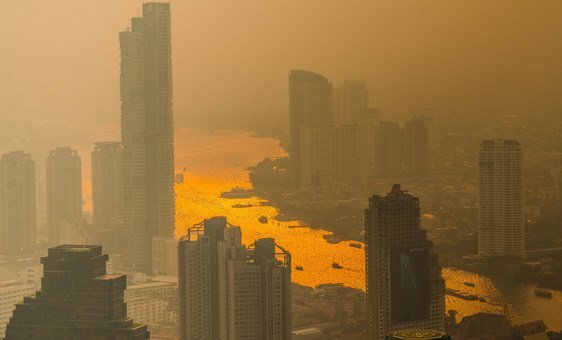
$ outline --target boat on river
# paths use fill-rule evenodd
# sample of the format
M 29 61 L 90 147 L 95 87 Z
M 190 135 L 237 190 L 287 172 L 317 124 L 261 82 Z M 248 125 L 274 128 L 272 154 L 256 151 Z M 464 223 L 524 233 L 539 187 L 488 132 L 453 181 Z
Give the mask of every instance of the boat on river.
M 475 287 L 475 283 L 467 281 L 467 282 L 462 283 L 466 286 L 471 287 Z
M 360 249 L 362 248 L 361 244 L 357 243 L 350 243 L 349 246 L 355 248 Z
M 448 288 L 446 288 L 446 294 L 451 296 L 459 298 L 465 300 L 470 301 L 474 301 L 479 300 L 479 297 L 477 295 L 471 294 L 454 289 Z
M 296 268 L 295 266 L 296 270 L 302 271 L 305 269 L 301 266 L 296 266 Z
M 332 268 L 337 269 L 343 269 L 343 265 L 342 267 L 339 263 L 336 262 L 333 262 L 332 264 Z
M 535 289 L 534 294 L 535 292 L 535 296 L 545 298 L 552 298 L 552 292 L 548 290 L 542 289 Z

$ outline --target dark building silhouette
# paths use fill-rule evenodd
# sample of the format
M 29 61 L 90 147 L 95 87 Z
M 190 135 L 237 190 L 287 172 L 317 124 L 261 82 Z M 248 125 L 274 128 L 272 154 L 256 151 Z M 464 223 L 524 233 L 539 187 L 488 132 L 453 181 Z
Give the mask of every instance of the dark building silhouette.
M 101 246 L 73 245 L 63 245 L 48 249 L 48 256 L 40 258 L 45 270 L 42 280 L 42 288 L 32 297 L 25 297 L 22 303 L 17 304 L 12 317 L 7 325 L 6 340 L 24 340 L 31 339 L 54 340 L 126 340 L 149 339 L 149 334 L 146 325 L 136 324 L 127 315 L 127 309 L 124 300 L 124 292 L 126 288 L 126 277 L 122 275 L 107 275 L 106 268 L 107 254 L 103 254 Z
M 143 4 L 143 17 L 132 19 L 131 29 L 120 33 L 121 65 L 121 137 L 123 148 L 123 237 L 124 267 L 128 271 L 152 273 L 152 238 L 157 237 L 174 238 L 174 150 L 172 99 L 171 24 L 170 3 L 150 3 Z
M 94 229 L 94 242 L 103 246 L 106 251 L 113 253 L 118 249 L 121 237 L 118 233 L 121 232 L 120 223 L 122 216 L 122 148 L 120 142 L 99 142 L 95 144 L 94 149 L 91 154 L 93 219 Z
M 179 242 L 179 259 L 180 339 L 185 340 L 214 339 L 227 339 L 286 340 L 291 339 L 291 255 L 269 238 L 258 240 L 247 248 L 241 244 L 241 228 L 228 224 L 225 217 L 214 217 L 190 228 L 187 237 Z
M 24 253 L 32 251 L 35 247 L 36 233 L 36 203 L 35 162 L 31 159 L 31 155 L 20 151 L 13 151 L 2 156 L 0 160 L 0 253 L 5 254 Z
M 330 126 L 334 123 L 332 96 L 332 85 L 326 77 L 312 72 L 300 70 L 293 70 L 289 77 L 289 113 L 290 125 L 289 132 L 290 144 L 291 176 L 294 186 L 298 188 L 301 186 L 301 131 L 303 127 L 313 127 Z
M 81 159 L 77 151 L 68 147 L 59 147 L 49 153 L 46 164 L 47 222 L 48 244 L 55 245 L 63 243 L 87 243 L 88 235 L 86 235 L 82 227 L 82 190 Z
M 408 329 L 432 329 L 440 331 L 444 329 L 445 297 L 445 286 L 438 260 L 438 255 L 433 252 L 433 244 L 427 240 L 426 232 L 420 228 L 420 212 L 418 199 L 402 190 L 400 185 L 396 184 L 386 196 L 375 195 L 370 198 L 369 207 L 365 212 L 365 237 L 367 316 L 369 331 L 369 339 L 383 339 L 391 332 Z

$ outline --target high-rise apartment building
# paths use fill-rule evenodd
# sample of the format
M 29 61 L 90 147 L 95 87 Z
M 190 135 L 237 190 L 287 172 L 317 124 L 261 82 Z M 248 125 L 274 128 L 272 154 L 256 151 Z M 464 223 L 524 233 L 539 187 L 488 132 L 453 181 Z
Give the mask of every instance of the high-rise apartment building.
M 189 229 L 187 237 L 179 242 L 179 250 L 180 340 L 205 339 L 267 340 L 274 339 L 291 339 L 291 269 L 290 254 L 275 244 L 273 239 L 260 239 L 247 248 L 241 244 L 241 228 L 228 224 L 225 217 L 213 217 Z
M 127 309 L 124 300 L 124 291 L 126 287 L 126 277 L 122 275 L 106 275 L 106 262 L 109 256 L 102 253 L 101 246 L 69 245 L 62 245 L 49 249 L 48 256 L 40 258 L 44 268 L 42 287 L 33 297 L 25 297 L 22 303 L 18 303 L 7 327 L 6 340 L 43 339 L 47 340 L 66 339 L 149 339 L 149 334 L 146 325 L 136 324 L 127 315 Z
M 403 129 L 397 123 L 387 122 L 380 122 L 378 128 L 374 133 L 374 150 L 375 154 L 374 165 L 374 173 L 377 178 L 422 178 L 426 176 L 428 171 L 429 157 L 429 136 L 423 120 L 414 119 L 405 123 Z
M 507 255 L 521 258 L 525 257 L 525 230 L 523 204 L 523 154 L 520 144 L 514 140 L 486 140 L 482 142 L 478 156 L 479 166 L 479 201 L 478 224 L 478 242 L 479 254 L 483 256 L 502 256 Z
M 152 237 L 174 237 L 174 150 L 172 96 L 172 69 L 170 37 L 171 33 L 171 15 L 169 3 L 150 3 L 143 4 L 143 17 L 132 18 L 131 29 L 120 33 L 121 65 L 121 136 L 123 148 L 123 199 L 124 265 L 126 270 L 149 273 L 152 269 Z
M 367 315 L 369 331 L 369 339 L 384 339 L 387 334 L 404 329 L 433 329 L 442 331 L 444 327 L 445 305 L 445 286 L 438 260 L 438 255 L 434 253 L 432 243 L 427 239 L 426 232 L 420 228 L 420 218 L 419 199 L 405 192 L 396 184 L 386 196 L 373 195 L 369 201 L 369 207 L 365 212 L 366 271 Z
M 20 151 L 13 151 L 2 156 L 0 160 L 0 253 L 5 254 L 15 254 L 24 252 L 30 252 L 34 250 L 36 237 L 36 219 L 35 162 L 31 159 L 31 155 Z
M 334 122 L 333 112 L 332 91 L 332 85 L 326 77 L 312 72 L 300 70 L 293 70 L 289 77 L 289 109 L 290 129 L 289 127 L 291 168 L 292 180 L 296 188 L 300 187 L 301 183 L 301 129 L 304 127 L 311 127 L 332 126 Z
M 108 251 L 112 253 L 120 248 L 121 242 L 119 223 L 122 216 L 122 196 L 123 192 L 122 183 L 122 148 L 120 142 L 99 142 L 94 144 L 94 149 L 91 154 L 92 192 L 94 235 L 94 242 L 101 245 Z
M 329 191 L 333 190 L 355 192 L 360 191 L 364 182 L 364 168 L 362 160 L 361 127 L 357 126 L 332 126 L 328 127 L 302 127 L 301 132 L 301 190 L 312 190 Z
M 368 91 L 363 82 L 358 80 L 350 80 L 346 79 L 342 85 L 333 89 L 333 103 L 334 123 L 337 125 L 362 125 L 364 122 L 364 116 L 368 114 L 369 100 L 369 96 Z
M 49 152 L 46 164 L 47 222 L 47 234 L 49 244 L 54 245 L 65 243 L 75 243 L 80 242 L 85 243 L 88 237 L 85 233 L 82 227 L 82 190 L 81 159 L 77 152 L 69 147 L 60 147 Z

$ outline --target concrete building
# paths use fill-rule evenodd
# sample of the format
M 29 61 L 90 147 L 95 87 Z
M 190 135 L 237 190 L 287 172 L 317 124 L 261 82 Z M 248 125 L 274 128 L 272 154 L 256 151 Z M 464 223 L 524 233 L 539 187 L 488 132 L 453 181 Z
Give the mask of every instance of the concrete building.
M 149 3 L 143 4 L 143 17 L 133 18 L 130 30 L 120 33 L 121 64 L 121 137 L 123 148 L 123 233 L 124 269 L 131 272 L 141 272 L 150 273 L 152 269 L 152 237 L 174 237 L 174 161 L 172 95 L 171 28 L 170 3 Z
M 153 255 L 152 268 L 153 275 L 171 276 L 176 277 L 178 276 L 178 242 L 174 238 L 156 237 L 152 239 L 152 251 Z
M 230 340 L 255 339 L 291 339 L 291 319 L 290 254 L 274 244 L 274 239 L 260 239 L 247 248 L 241 244 L 241 235 L 240 228 L 228 224 L 225 217 L 213 217 L 189 229 L 187 237 L 179 242 L 179 250 L 180 339 L 226 339 Z
M 333 126 L 329 127 L 305 127 L 301 129 L 301 190 L 331 191 L 332 190 L 357 191 L 361 190 L 365 180 L 361 144 L 361 130 L 359 126 Z
M 332 91 L 332 84 L 323 76 L 312 72 L 300 70 L 293 70 L 289 77 L 289 116 L 290 122 L 289 135 L 291 167 L 291 177 L 295 187 L 299 188 L 301 185 L 301 134 L 302 127 L 309 127 L 332 126 L 334 122 L 333 112 Z
M 351 80 L 345 79 L 342 85 L 333 89 L 333 107 L 334 121 L 335 125 L 361 125 L 365 122 L 363 116 L 366 114 L 369 107 L 369 93 L 362 80 Z
M 403 129 L 397 123 L 387 122 L 380 122 L 378 128 L 374 133 L 374 150 L 375 154 L 374 165 L 374 175 L 378 178 L 422 178 L 427 175 L 429 164 L 429 135 L 425 125 L 425 121 L 415 119 L 405 123 Z
M 7 254 L 28 253 L 33 251 L 35 247 L 36 235 L 36 219 L 35 162 L 31 159 L 31 155 L 27 154 L 22 151 L 13 151 L 2 156 L 0 160 L 0 254 Z
M 479 167 L 478 175 L 479 179 L 478 243 L 479 254 L 483 256 L 502 256 L 507 255 L 521 258 L 525 257 L 525 232 L 523 202 L 523 154 L 520 144 L 514 140 L 500 140 L 487 140 L 481 143 L 480 151 L 478 155 Z
M 24 297 L 33 295 L 36 289 L 34 283 L 23 282 L 19 281 L 9 281 L 0 283 L 0 338 L 4 339 L 5 336 L 6 326 L 13 312 L 15 305 L 23 300 Z
M 121 238 L 120 221 L 122 217 L 122 196 L 123 192 L 122 173 L 122 148 L 120 142 L 99 142 L 94 144 L 94 149 L 91 154 L 92 192 L 94 235 L 94 242 L 103 246 L 105 250 L 111 253 L 117 252 Z
M 107 275 L 105 264 L 109 256 L 102 253 L 101 246 L 63 245 L 48 249 L 48 256 L 40 258 L 44 268 L 42 289 L 33 296 L 24 298 L 23 302 L 17 304 L 6 330 L 6 340 L 43 339 L 47 340 L 66 339 L 149 339 L 149 334 L 146 325 L 136 324 L 127 315 L 127 309 L 124 300 L 124 291 L 126 287 L 126 278 L 122 275 Z
M 426 232 L 420 228 L 420 218 L 419 199 L 401 190 L 400 185 L 396 184 L 386 196 L 373 195 L 369 201 L 369 208 L 365 211 L 366 271 L 367 314 L 369 339 L 382 339 L 389 333 L 406 329 L 432 329 L 440 331 L 444 330 L 445 302 L 445 286 L 438 260 L 438 255 L 434 253 L 432 243 L 427 239 Z
M 144 323 L 150 326 L 171 322 L 174 316 L 177 322 L 177 292 L 177 282 L 153 281 L 140 284 L 129 285 L 125 293 L 125 302 L 127 305 L 128 316 L 139 322 Z
M 49 152 L 46 162 L 47 222 L 48 243 L 54 245 L 65 243 L 86 243 L 88 238 L 82 227 L 82 190 L 81 159 L 77 151 L 68 147 L 60 147 Z

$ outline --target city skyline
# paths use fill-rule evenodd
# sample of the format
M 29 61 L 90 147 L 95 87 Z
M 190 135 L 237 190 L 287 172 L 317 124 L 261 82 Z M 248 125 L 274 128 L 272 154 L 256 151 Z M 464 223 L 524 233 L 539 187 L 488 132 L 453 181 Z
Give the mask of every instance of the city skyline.
M 562 87 L 558 63 L 562 50 L 556 46 L 556 5 L 540 0 L 533 8 L 523 4 L 458 2 L 408 3 L 300 3 L 266 4 L 251 0 L 241 4 L 165 2 L 76 3 L 64 0 L 50 6 L 11 2 L 0 6 L 1 46 L 8 46 L 0 73 L 0 336 L 9 339 L 45 338 L 92 339 L 240 340 L 395 339 L 407 338 L 470 340 L 562 339 L 562 168 L 562 107 L 557 94 Z M 30 48 L 29 32 L 41 32 Z

